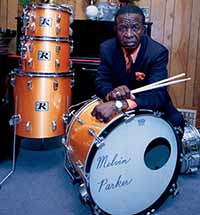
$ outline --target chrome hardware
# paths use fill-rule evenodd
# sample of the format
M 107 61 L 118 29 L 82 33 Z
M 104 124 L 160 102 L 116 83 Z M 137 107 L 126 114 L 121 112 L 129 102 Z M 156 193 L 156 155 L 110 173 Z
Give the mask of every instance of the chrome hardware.
M 88 68 L 82 67 L 81 69 L 84 71 L 89 71 L 96 72 L 98 70 L 96 69 Z
M 27 65 L 30 69 L 33 65 L 33 59 L 31 57 L 29 60 L 28 58 Z
M 82 199 L 85 203 L 89 200 L 89 196 L 86 188 L 84 183 L 80 184 L 80 190 L 79 191 Z
M 61 29 L 60 24 L 57 24 L 56 27 L 56 34 L 58 35 L 60 33 Z
M 28 90 L 32 90 L 32 80 L 28 80 L 27 83 L 27 88 Z
M 58 68 L 60 67 L 60 61 L 61 60 L 57 59 L 55 61 L 55 67 Z
M 13 126 L 17 124 L 19 124 L 19 123 L 21 119 L 21 115 L 19 114 L 17 115 L 13 115 L 9 121 L 9 125 L 12 126 Z
M 30 27 L 29 28 L 31 32 L 35 32 L 36 28 L 36 24 L 35 23 L 31 23 Z
M 72 154 L 73 152 L 73 150 L 71 146 L 65 145 L 65 146 L 67 150 L 68 155 Z
M 61 14 L 59 13 L 56 18 L 56 22 L 59 23 L 60 23 L 61 19 Z
M 61 49 L 60 43 L 59 42 L 56 46 L 56 53 L 59 53 Z
M 30 45 L 29 43 L 28 49 L 29 47 L 29 52 L 33 52 L 33 43 L 32 43 Z
M 69 114 L 65 114 L 67 113 L 63 114 L 63 118 L 62 116 L 64 124 L 68 124 L 69 120 Z
M 104 144 L 104 138 L 102 137 L 98 137 L 95 131 L 93 130 L 95 129 L 89 128 L 88 131 L 91 136 L 95 137 L 95 143 L 97 148 L 102 147 Z
M 83 125 L 84 123 L 84 121 L 78 117 L 76 119 L 79 124 Z
M 52 131 L 55 131 L 57 128 L 56 121 L 52 121 Z
M 53 85 L 54 92 L 55 91 L 59 90 L 58 89 L 58 85 L 59 85 L 57 80 L 54 80 Z
M 35 21 L 36 19 L 36 15 L 35 10 L 33 13 L 32 11 L 31 17 L 32 21 Z
M 31 128 L 30 130 L 31 124 L 30 120 L 29 122 L 28 120 L 25 124 L 25 130 L 26 132 L 30 132 Z

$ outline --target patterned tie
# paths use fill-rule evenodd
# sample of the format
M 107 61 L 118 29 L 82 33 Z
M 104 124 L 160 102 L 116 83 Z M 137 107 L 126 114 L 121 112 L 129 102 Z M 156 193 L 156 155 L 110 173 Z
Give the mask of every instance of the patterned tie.
M 132 61 L 131 55 L 127 53 L 126 55 L 127 59 L 126 66 L 126 71 L 129 75 L 131 73 Z

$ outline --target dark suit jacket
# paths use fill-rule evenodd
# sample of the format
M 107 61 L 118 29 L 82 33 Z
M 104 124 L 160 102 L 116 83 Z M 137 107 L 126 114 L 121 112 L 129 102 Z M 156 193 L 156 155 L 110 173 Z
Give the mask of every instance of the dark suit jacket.
M 168 50 L 164 46 L 150 38 L 148 35 L 144 35 L 141 40 L 141 47 L 135 62 L 133 65 L 131 73 L 129 74 L 126 73 L 126 68 L 125 61 L 122 50 L 119 43 L 115 38 L 107 40 L 100 45 L 100 52 L 101 62 L 97 72 L 96 79 L 96 93 L 100 98 L 104 99 L 108 92 L 109 92 L 114 88 L 118 86 L 125 85 L 131 90 L 166 78 L 168 77 L 167 65 L 168 63 Z M 178 122 L 173 122 L 171 123 L 180 125 L 180 119 L 183 127 L 183 119 L 180 113 L 176 109 L 173 105 L 167 91 L 167 87 L 161 87 L 153 90 L 135 94 L 136 98 L 137 108 L 140 109 L 148 109 L 161 111 L 170 117 L 171 115 L 175 114 L 179 117 Z M 136 80 L 136 72 L 141 72 L 145 74 L 145 78 L 142 80 Z

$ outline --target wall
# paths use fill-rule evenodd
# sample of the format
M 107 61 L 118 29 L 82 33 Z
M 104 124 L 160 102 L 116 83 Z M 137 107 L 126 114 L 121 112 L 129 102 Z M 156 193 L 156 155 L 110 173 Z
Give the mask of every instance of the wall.
M 140 0 L 138 4 L 142 7 L 146 7 L 150 8 L 151 14 L 151 21 L 153 22 L 152 31 L 152 37 L 167 46 L 170 52 L 169 74 L 171 76 L 184 72 L 188 75 L 187 76 L 192 78 L 192 80 L 182 84 L 170 86 L 170 93 L 176 106 L 182 108 L 196 109 L 200 112 L 200 60 L 200 0 Z M 17 14 L 17 1 L 9 0 L 1 0 L 0 7 L 0 27 L 16 28 L 16 23 L 14 18 Z M 85 9 L 89 0 L 67 0 L 74 8 L 74 14 L 76 19 L 85 19 Z M 62 3 L 67 2 L 67 1 L 61 0 L 56 1 Z M 20 16 L 22 7 L 19 7 L 19 14 Z M 200 117 L 198 115 L 198 123 L 199 122 Z M 105 0 L 100 0 L 101 2 L 105 2 Z M 11 2 L 12 1 L 12 8 L 11 6 Z M 9 10 L 9 16 L 8 13 L 8 8 Z

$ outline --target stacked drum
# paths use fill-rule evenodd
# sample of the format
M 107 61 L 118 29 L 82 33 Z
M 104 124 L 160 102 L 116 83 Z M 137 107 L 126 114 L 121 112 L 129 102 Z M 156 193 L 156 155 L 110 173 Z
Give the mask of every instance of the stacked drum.
M 70 70 L 70 58 L 71 42 L 69 38 L 70 31 L 69 27 L 72 13 L 70 7 L 51 4 L 41 4 L 31 4 L 24 6 L 22 20 L 23 18 L 23 25 L 22 29 L 23 35 L 20 39 L 20 50 L 22 62 L 22 68 L 15 71 L 14 95 L 15 97 L 15 111 L 19 117 L 19 121 L 16 127 L 16 134 L 23 137 L 32 138 L 46 138 L 59 136 L 65 134 L 65 122 L 67 110 L 71 103 L 71 86 L 73 79 L 73 74 Z

